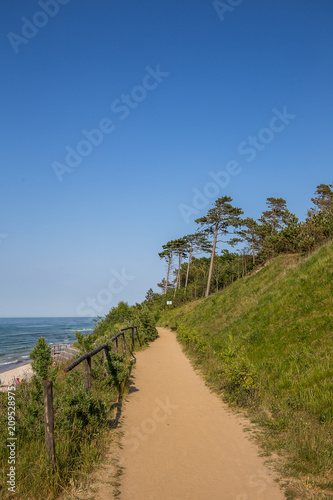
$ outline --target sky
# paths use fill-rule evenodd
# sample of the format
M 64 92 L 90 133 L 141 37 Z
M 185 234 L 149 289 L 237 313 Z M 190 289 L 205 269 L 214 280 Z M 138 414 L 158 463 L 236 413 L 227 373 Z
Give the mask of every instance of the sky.
M 215 2 L 204 0 L 126 0 L 119 2 L 108 0 L 2 0 L 0 8 L 1 105 L 0 290 L 0 317 L 79 316 L 104 315 L 122 299 L 130 304 L 143 301 L 149 287 L 158 292 L 157 284 L 165 274 L 165 265 L 157 256 L 166 242 L 196 231 L 195 219 L 205 215 L 217 197 L 229 195 L 248 217 L 258 218 L 265 207 L 266 197 L 284 197 L 291 211 L 303 221 L 317 185 L 332 182 L 333 3 L 329 0 L 236 0 Z

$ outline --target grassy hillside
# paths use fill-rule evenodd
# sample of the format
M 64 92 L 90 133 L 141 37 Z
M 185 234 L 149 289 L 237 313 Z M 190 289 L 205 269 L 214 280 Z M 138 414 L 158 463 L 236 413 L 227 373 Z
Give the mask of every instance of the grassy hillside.
M 333 244 L 329 243 L 308 258 L 302 258 L 294 255 L 280 256 L 255 273 L 240 280 L 223 291 L 209 297 L 166 312 L 161 319 L 160 324 L 177 325 L 178 337 L 188 351 L 193 355 L 212 387 L 223 392 L 223 397 L 233 404 L 247 408 L 263 430 L 263 443 L 267 450 L 282 452 L 285 458 L 283 472 L 297 478 L 295 493 L 289 492 L 289 498 L 333 498 L 333 318 Z

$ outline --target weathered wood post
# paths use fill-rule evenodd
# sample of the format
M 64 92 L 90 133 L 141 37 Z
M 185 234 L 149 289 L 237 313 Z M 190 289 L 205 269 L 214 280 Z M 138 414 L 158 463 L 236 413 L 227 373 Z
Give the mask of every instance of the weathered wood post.
M 131 329 L 132 339 L 132 348 L 134 348 L 135 341 L 134 336 L 134 328 L 136 327 L 132 327 Z
M 118 352 L 118 336 L 115 340 L 115 352 L 119 353 Z
M 53 402 L 53 381 L 47 380 L 43 382 L 43 390 L 44 408 L 45 430 L 45 439 L 46 447 L 48 458 L 54 470 L 56 469 L 55 442 L 54 444 L 54 425 Z
M 109 347 L 108 346 L 103 349 L 103 357 L 105 365 L 104 366 L 104 375 L 107 376 L 108 374 L 107 366 L 108 358 Z
M 87 357 L 85 360 L 85 371 L 84 376 L 85 374 L 84 381 L 84 386 L 87 392 L 88 391 L 91 389 L 91 357 Z

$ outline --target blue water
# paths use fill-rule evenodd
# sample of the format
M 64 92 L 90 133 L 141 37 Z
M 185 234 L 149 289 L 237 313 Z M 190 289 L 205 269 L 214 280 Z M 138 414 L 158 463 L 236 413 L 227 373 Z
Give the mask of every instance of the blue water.
M 92 331 L 94 327 L 93 318 L 76 318 L 0 318 L 0 372 L 5 371 L 24 364 L 30 362 L 29 354 L 35 345 L 38 338 L 43 336 L 50 346 L 54 344 L 63 343 L 72 343 L 76 341 L 74 331 L 79 331 L 83 333 L 88 333 Z

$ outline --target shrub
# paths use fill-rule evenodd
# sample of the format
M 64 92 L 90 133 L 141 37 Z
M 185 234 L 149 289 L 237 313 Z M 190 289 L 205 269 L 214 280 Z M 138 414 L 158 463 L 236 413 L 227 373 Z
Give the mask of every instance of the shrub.
M 36 345 L 33 349 L 30 354 L 30 358 L 33 360 L 32 365 L 33 370 L 36 372 L 37 376 L 42 380 L 46 380 L 49 375 L 49 370 L 52 363 L 52 358 L 50 352 L 50 347 L 45 341 L 44 337 L 39 337 Z

